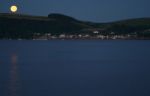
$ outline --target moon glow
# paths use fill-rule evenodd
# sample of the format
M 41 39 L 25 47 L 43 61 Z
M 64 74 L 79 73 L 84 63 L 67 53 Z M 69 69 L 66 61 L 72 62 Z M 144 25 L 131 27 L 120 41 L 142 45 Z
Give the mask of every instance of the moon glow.
M 12 5 L 10 8 L 10 11 L 14 13 L 17 12 L 17 8 L 18 9 L 16 5 Z

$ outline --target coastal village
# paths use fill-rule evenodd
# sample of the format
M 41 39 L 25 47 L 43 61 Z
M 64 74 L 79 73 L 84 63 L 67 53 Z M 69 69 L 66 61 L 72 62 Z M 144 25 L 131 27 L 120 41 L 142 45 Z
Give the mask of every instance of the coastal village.
M 110 34 L 105 35 L 100 32 L 96 30 L 97 31 L 93 31 L 92 34 L 81 34 L 71 35 L 67 34 L 53 35 L 49 33 L 42 34 L 38 33 L 35 33 L 33 36 L 33 40 L 45 40 L 60 39 L 64 40 L 67 39 L 98 39 L 102 40 L 113 39 L 111 40 L 120 39 L 133 39 L 137 38 L 137 36 L 136 32 L 132 34 L 121 35 L 117 35 L 113 32 L 110 32 Z

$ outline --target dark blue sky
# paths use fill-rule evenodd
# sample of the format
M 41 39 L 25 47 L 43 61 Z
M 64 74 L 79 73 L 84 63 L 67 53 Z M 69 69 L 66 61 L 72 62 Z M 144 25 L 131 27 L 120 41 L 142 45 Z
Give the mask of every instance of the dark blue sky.
M 9 7 L 14 4 L 16 4 L 19 8 L 18 13 L 28 14 L 35 15 L 39 15 L 46 16 L 50 13 L 60 13 L 68 15 L 76 18 L 80 20 L 90 21 L 99 22 L 103 22 L 114 21 L 123 19 L 134 18 L 146 17 L 150 17 L 150 0 L 0 0 L 0 12 L 9 12 Z

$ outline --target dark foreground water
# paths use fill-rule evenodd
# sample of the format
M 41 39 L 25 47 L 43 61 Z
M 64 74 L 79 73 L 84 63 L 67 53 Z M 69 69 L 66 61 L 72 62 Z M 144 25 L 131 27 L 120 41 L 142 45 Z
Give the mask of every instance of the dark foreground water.
M 90 41 L 86 40 L 74 40 L 63 41 L 56 41 L 0 41 L 0 96 L 150 96 L 150 41 L 139 41 L 134 40 L 130 41 L 126 40 L 115 41 L 103 40 L 105 41 L 97 40 L 99 41 L 93 40 Z

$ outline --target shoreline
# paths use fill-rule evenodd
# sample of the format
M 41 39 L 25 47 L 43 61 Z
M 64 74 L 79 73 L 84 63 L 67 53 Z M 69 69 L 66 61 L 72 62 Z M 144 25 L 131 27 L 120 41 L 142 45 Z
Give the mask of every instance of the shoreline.
M 73 39 L 63 38 L 64 39 L 58 38 L 54 38 L 56 39 L 0 39 L 0 41 L 7 40 L 13 41 L 14 40 L 20 41 L 24 40 L 37 41 L 47 41 L 60 40 L 92 40 L 90 41 L 95 40 L 102 40 L 100 41 L 107 40 L 114 40 L 112 41 L 121 40 L 150 40 L 150 38 L 134 38 L 120 39 L 105 39 L 91 38 L 77 38 Z

